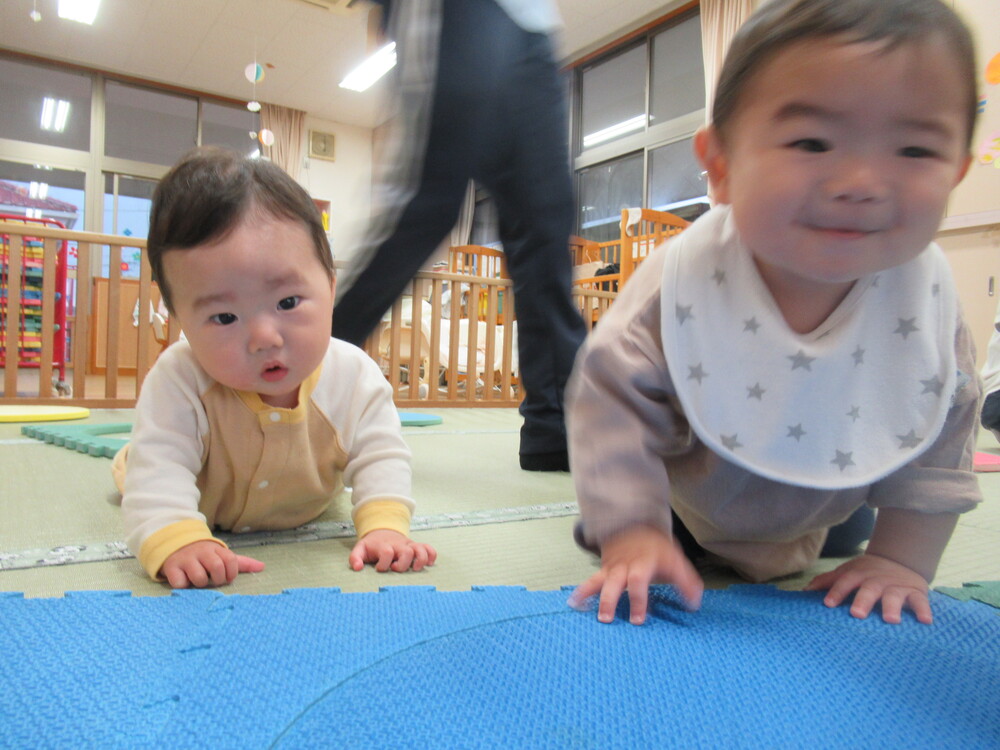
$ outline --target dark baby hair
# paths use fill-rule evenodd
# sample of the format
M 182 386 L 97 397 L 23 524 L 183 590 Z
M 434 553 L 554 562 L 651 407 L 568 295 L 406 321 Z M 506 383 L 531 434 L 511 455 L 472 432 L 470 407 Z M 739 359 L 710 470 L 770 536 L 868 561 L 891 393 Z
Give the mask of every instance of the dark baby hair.
M 167 309 L 173 311 L 171 288 L 163 272 L 163 256 L 167 251 L 189 249 L 198 245 L 222 239 L 250 210 L 260 210 L 277 217 L 301 222 L 312 237 L 317 256 L 331 280 L 335 274 L 328 240 L 317 208 L 305 190 L 283 170 L 266 160 L 248 158 L 233 151 L 216 147 L 202 147 L 189 152 L 160 181 L 153 196 L 147 247 L 153 278 L 157 282 Z
M 727 53 L 714 96 L 712 118 L 720 134 L 724 136 L 734 117 L 748 83 L 761 68 L 789 46 L 810 39 L 841 37 L 845 43 L 886 42 L 886 51 L 935 38 L 941 38 L 957 62 L 966 88 L 967 145 L 971 143 L 978 107 L 974 46 L 969 30 L 952 9 L 939 0 L 770 0 L 762 5 L 737 32 Z

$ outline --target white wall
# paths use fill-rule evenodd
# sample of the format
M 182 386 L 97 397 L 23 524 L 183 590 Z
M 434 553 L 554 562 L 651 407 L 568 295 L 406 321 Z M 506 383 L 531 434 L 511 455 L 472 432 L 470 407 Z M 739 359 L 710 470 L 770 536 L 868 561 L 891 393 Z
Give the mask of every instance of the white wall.
M 313 198 L 330 201 L 330 228 L 329 237 L 335 258 L 339 261 L 348 260 L 354 252 L 371 216 L 372 176 L 372 130 L 307 116 L 305 140 L 303 147 L 303 166 L 299 173 L 298 180 Z M 308 157 L 308 130 L 320 130 L 335 134 L 335 157 L 333 161 Z

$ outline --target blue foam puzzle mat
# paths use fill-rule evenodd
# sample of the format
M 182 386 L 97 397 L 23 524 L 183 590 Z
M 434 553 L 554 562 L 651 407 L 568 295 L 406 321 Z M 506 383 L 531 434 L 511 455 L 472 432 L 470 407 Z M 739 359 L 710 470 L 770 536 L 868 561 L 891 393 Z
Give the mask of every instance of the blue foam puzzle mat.
M 5 699 L 0 702 L 0 747 L 302 748 L 313 747 L 563 748 L 568 747 L 788 748 L 996 748 L 1000 739 L 1000 613 L 986 605 L 931 593 L 936 623 L 926 627 L 908 616 L 900 626 L 851 618 L 846 608 L 826 609 L 817 592 L 785 592 L 769 586 L 739 586 L 706 592 L 701 612 L 684 612 L 665 586 L 651 591 L 651 615 L 645 626 L 598 623 L 593 613 L 566 607 L 569 590 L 533 592 L 514 587 L 452 592 L 403 585 L 376 593 L 344 594 L 335 589 L 293 590 L 280 595 L 244 596 L 208 591 L 175 592 L 173 596 L 136 598 L 125 592 L 70 593 L 63 599 L 32 599 L 0 594 L 0 616 L 5 636 L 0 671 Z

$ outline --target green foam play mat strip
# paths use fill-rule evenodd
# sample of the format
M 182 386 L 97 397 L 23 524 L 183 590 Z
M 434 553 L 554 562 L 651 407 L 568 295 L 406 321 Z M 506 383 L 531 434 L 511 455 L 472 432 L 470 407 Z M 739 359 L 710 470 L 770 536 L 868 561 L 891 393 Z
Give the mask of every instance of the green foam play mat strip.
M 114 424 L 26 425 L 20 430 L 26 436 L 92 456 L 112 458 L 126 443 L 127 439 L 106 436 L 131 433 L 132 423 L 112 423 Z M 430 426 L 442 423 L 442 418 L 436 415 L 411 412 L 400 412 L 401 425 L 405 427 Z

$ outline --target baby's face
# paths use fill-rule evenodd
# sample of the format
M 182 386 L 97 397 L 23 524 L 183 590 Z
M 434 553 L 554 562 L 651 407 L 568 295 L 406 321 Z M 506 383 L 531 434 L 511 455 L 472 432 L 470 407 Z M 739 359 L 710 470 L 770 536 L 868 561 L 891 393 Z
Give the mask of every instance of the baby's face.
M 950 192 L 967 169 L 965 86 L 956 61 L 939 40 L 903 45 L 886 52 L 881 43 L 842 43 L 831 38 L 798 43 L 779 53 L 751 78 L 723 143 L 712 134 L 723 156 L 721 173 L 712 176 L 716 200 L 731 204 L 741 236 L 753 253 L 764 280 L 773 289 L 848 287 L 859 277 L 907 262 L 922 251 L 937 231 Z
M 302 223 L 251 210 L 226 237 L 218 241 L 164 254 L 164 271 L 173 291 L 175 313 L 199 363 L 219 383 L 239 390 L 256 392 L 271 406 L 289 408 L 296 405 L 299 385 L 316 369 L 326 352 L 330 338 L 335 286 L 317 257 L 310 235 Z

